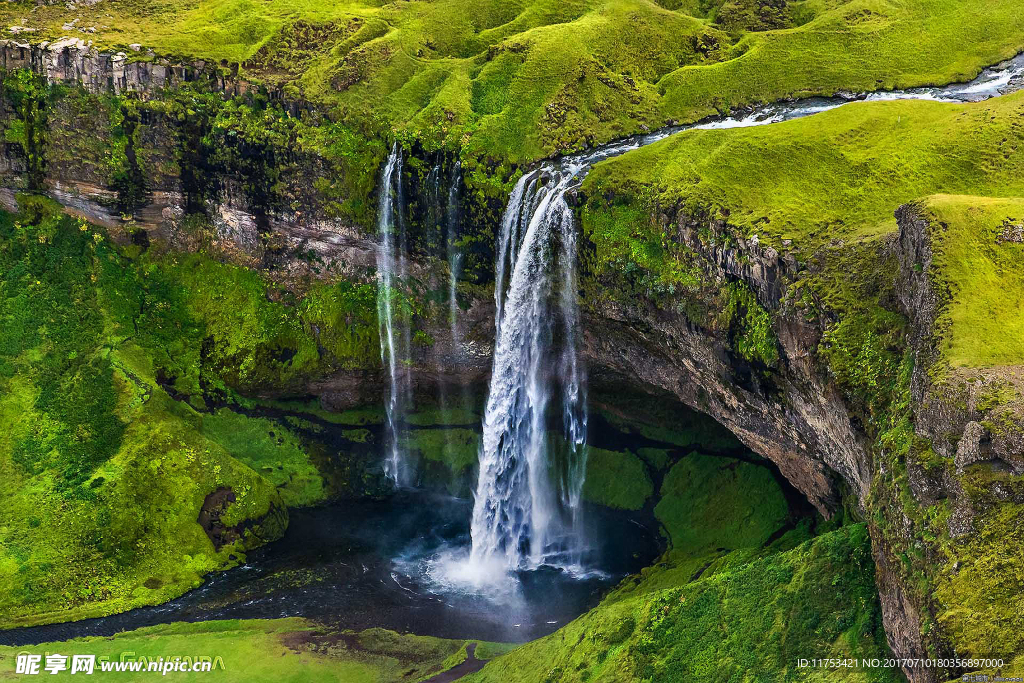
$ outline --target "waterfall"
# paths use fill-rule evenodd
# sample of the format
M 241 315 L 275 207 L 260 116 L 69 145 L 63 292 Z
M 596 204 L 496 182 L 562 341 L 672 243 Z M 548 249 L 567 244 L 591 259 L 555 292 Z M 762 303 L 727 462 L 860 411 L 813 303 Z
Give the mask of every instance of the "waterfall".
M 448 381 L 443 375 L 439 379 L 439 387 L 442 412 L 449 427 L 464 420 L 464 411 L 470 406 L 469 393 L 459 367 L 463 360 L 462 330 L 459 317 L 460 312 L 457 297 L 457 287 L 463 263 L 463 255 L 457 244 L 460 228 L 460 214 L 461 162 L 456 160 L 451 171 L 444 206 L 443 238 L 445 243 L 449 272 L 447 292 L 448 296 L 448 320 L 451 346 L 450 361 L 451 369 L 458 379 L 458 393 L 454 405 L 448 398 Z M 446 437 L 446 448 L 449 455 L 453 454 L 456 448 L 450 431 Z M 441 206 L 439 185 L 437 182 L 436 204 L 439 210 Z M 440 175 L 440 165 L 436 168 Z
M 1000 66 L 987 69 L 969 83 L 874 93 L 811 98 L 762 106 L 740 116 L 713 117 L 694 124 L 675 126 L 609 143 L 589 151 L 550 162 L 521 178 L 511 193 L 496 241 L 495 293 L 496 333 L 492 374 L 483 424 L 483 438 L 471 528 L 472 541 L 469 562 L 439 558 L 437 568 L 457 581 L 488 584 L 514 570 L 549 564 L 567 568 L 580 565 L 583 547 L 579 515 L 586 464 L 587 423 L 585 373 L 578 356 L 580 322 L 576 298 L 576 228 L 566 195 L 576 190 L 592 165 L 687 130 L 764 126 L 809 116 L 862 100 L 921 99 L 951 103 L 980 101 L 1024 87 L 1024 57 L 1023 53 Z M 560 402 L 564 443 L 562 459 L 548 436 L 547 405 L 554 399 Z
M 446 207 L 446 237 L 449 271 L 449 319 L 453 348 L 458 352 L 461 345 L 460 331 L 458 325 L 457 285 L 461 270 L 463 255 L 456 244 L 459 230 L 459 190 L 461 182 L 461 162 L 457 161 L 453 170 L 448 192 Z
M 409 318 L 405 298 L 400 289 L 407 277 L 405 225 L 402 214 L 404 203 L 401 150 L 396 143 L 392 148 L 382 173 L 379 187 L 378 210 L 378 232 L 381 239 L 377 257 L 378 293 L 378 318 L 380 329 L 381 360 L 389 375 L 389 391 L 386 403 L 388 449 L 384 465 L 386 474 L 398 487 L 406 483 L 406 465 L 400 437 L 400 429 L 411 401 L 410 354 L 410 333 Z
M 565 194 L 578 186 L 582 165 L 569 162 L 548 165 L 519 179 L 503 217 L 497 247 L 496 276 L 496 340 L 491 381 L 483 424 L 483 441 L 472 523 L 472 562 L 481 565 L 497 562 L 512 570 L 548 564 L 567 566 L 579 558 L 581 542 L 578 526 L 580 498 L 585 468 L 586 412 L 582 366 L 577 356 L 579 317 L 576 299 L 576 225 Z M 547 428 L 548 405 L 554 397 L 561 403 L 563 431 L 568 446 L 564 463 L 555 457 Z

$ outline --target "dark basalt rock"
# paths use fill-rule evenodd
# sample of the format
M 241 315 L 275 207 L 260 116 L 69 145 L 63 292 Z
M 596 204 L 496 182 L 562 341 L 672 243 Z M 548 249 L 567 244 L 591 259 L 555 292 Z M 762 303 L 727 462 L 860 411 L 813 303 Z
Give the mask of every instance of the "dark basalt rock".
M 287 525 L 288 517 L 287 510 L 276 503 L 272 504 L 268 512 L 258 519 L 247 520 L 232 526 L 226 526 L 220 519 L 236 500 L 236 495 L 230 487 L 221 487 L 207 495 L 200 510 L 197 521 L 204 530 L 214 546 L 215 550 L 220 551 L 222 547 L 242 541 L 242 548 L 247 550 L 281 537 Z

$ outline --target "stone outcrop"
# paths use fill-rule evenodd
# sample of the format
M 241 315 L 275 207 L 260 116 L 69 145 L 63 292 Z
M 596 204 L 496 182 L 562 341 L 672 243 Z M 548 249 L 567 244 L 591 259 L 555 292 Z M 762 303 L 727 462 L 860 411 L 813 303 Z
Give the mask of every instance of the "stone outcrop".
M 1009 394 L 1024 395 L 1024 373 L 1018 368 L 997 368 L 973 370 L 949 369 L 933 372 L 939 359 L 937 321 L 950 296 L 933 278 L 931 229 L 933 223 L 918 204 L 907 204 L 896 212 L 900 227 L 899 240 L 900 274 L 897 290 L 901 307 L 911 322 L 911 344 L 916 358 L 911 385 L 918 434 L 928 439 L 937 453 L 946 459 L 953 459 L 959 474 L 968 466 L 980 462 L 992 462 L 1017 474 L 1024 474 L 1024 406 L 1000 405 L 990 399 L 1000 386 Z
M 50 82 L 75 84 L 94 94 L 135 92 L 151 94 L 168 87 L 201 80 L 226 94 L 243 94 L 258 86 L 238 77 L 238 67 L 224 62 L 218 64 L 201 60 L 182 62 L 159 57 L 151 51 L 144 51 L 137 45 L 129 52 L 99 50 L 89 41 L 74 37 L 66 37 L 50 42 L 33 43 L 14 40 L 0 40 L 0 68 L 7 70 L 26 68 L 46 77 Z
M 870 458 L 863 434 L 853 425 L 841 394 L 815 362 L 815 353 L 822 330 L 798 316 L 782 312 L 787 283 L 796 276 L 797 262 L 752 238 L 726 243 L 724 239 L 702 240 L 698 228 L 705 218 L 681 214 L 672 219 L 662 215 L 663 229 L 700 257 L 710 278 L 741 280 L 751 288 L 761 305 L 775 314 L 780 362 L 767 377 L 730 352 L 728 335 L 692 323 L 681 313 L 636 302 L 620 303 L 603 299 L 600 310 L 592 310 L 586 326 L 585 350 L 592 372 L 607 371 L 651 389 L 669 392 L 688 406 L 712 416 L 736 434 L 747 446 L 775 462 L 786 477 L 827 517 L 840 506 L 843 491 L 851 491 L 862 504 L 871 480 Z M 713 221 L 707 226 L 714 235 L 725 235 L 725 222 Z

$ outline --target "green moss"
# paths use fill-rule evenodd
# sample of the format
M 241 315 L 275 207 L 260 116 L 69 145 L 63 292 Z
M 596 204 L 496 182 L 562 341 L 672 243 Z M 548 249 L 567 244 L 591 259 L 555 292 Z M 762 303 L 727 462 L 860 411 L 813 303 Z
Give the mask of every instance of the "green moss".
M 422 428 L 409 430 L 403 434 L 407 440 L 403 442 L 410 453 L 431 461 L 441 462 L 447 465 L 456 476 L 477 465 L 480 444 L 480 436 L 475 430 L 454 428 L 440 428 L 434 429 Z
M 635 455 L 628 451 L 611 451 L 589 446 L 587 450 L 587 468 L 582 497 L 590 502 L 621 509 L 632 510 L 640 510 L 654 492 L 652 483 L 643 462 Z
M 279 422 L 268 419 L 249 417 L 224 408 L 203 417 L 201 430 L 204 436 L 217 443 L 235 458 L 249 466 L 277 487 L 285 504 L 289 506 L 306 506 L 322 501 L 326 494 L 321 476 L 305 450 L 302 441 Z
M 673 548 L 691 555 L 699 555 L 721 548 L 732 549 L 761 546 L 788 518 L 788 505 L 781 489 L 768 468 L 747 462 L 708 456 L 693 452 L 673 466 L 666 476 L 659 493 L 661 499 L 655 508 L 655 515 L 663 525 Z
M 668 450 L 664 449 L 650 448 L 640 448 L 635 452 L 643 461 L 656 470 L 664 470 L 669 461 L 670 456 Z
M 933 260 L 928 275 L 940 300 L 935 325 L 940 361 L 955 368 L 1003 366 L 1024 364 L 1024 320 L 1019 313 L 1024 307 L 1024 273 L 1019 266 L 1024 256 L 1024 244 L 1007 239 L 1024 223 L 1024 200 L 942 195 L 929 198 L 925 204 Z
M 53 102 L 60 94 L 61 87 L 48 85 L 45 77 L 24 70 L 18 70 L 4 75 L 2 79 L 3 96 L 14 111 L 14 118 L 8 121 L 3 133 L 5 141 L 17 145 L 25 162 L 26 188 L 36 192 L 44 188 L 46 173 L 46 157 L 44 152 L 48 135 L 48 114 Z
M 728 223 L 746 235 L 756 234 L 779 247 L 782 239 L 794 239 L 794 249 L 807 256 L 832 240 L 846 240 L 892 232 L 896 227 L 892 212 L 901 204 L 938 192 L 992 196 L 1024 195 L 1024 154 L 1012 144 L 1024 97 L 1016 94 L 983 103 L 961 105 L 916 101 L 856 103 L 814 116 L 771 126 L 733 130 L 698 130 L 686 132 L 597 165 L 583 184 L 589 211 L 601 212 L 609 194 L 622 201 L 653 190 L 653 204 L 694 213 L 727 216 Z M 631 235 L 594 230 L 589 233 L 597 249 L 596 259 L 612 258 L 630 248 Z M 768 172 L 773 183 L 750 182 Z
M 970 77 L 984 66 L 1012 56 L 1021 46 L 1021 20 L 1014 0 L 917 0 L 897 5 L 879 0 L 773 2 L 746 0 L 723 2 L 605 0 L 563 3 L 546 0 L 447 0 L 429 3 L 380 4 L 355 0 L 327 5 L 306 0 L 168 2 L 157 4 L 126 0 L 101 8 L 46 5 L 32 12 L 31 24 L 40 40 L 66 35 L 62 25 L 73 17 L 97 30 L 89 37 L 104 47 L 140 43 L 163 54 L 241 63 L 243 77 L 281 86 L 293 97 L 302 97 L 335 111 L 345 127 L 371 138 L 392 127 L 404 138 L 420 138 L 429 148 L 463 146 L 469 157 L 525 161 L 627 135 L 672 120 L 692 120 L 737 106 L 795 96 L 937 83 Z M 345 162 L 341 182 L 356 186 L 369 181 L 365 165 Z M 383 156 L 383 145 L 355 143 L 353 156 Z M 11 26 L 24 17 L 23 7 L 13 2 L 0 15 Z M 365 211 L 365 193 L 352 193 L 351 215 Z
M 226 681 L 270 680 L 297 683 L 312 680 L 335 680 L 347 683 L 393 683 L 422 680 L 454 665 L 457 653 L 465 654 L 466 642 L 400 634 L 375 628 L 359 633 L 334 631 L 300 618 L 267 620 L 233 620 L 167 624 L 122 633 L 110 638 L 92 637 L 20 648 L 0 647 L 1 680 L 14 676 L 14 659 L 18 653 L 89 653 L 97 656 L 96 675 L 101 677 L 99 661 L 155 661 L 159 658 L 190 657 L 194 662 L 200 657 L 210 657 L 212 675 Z M 506 650 L 508 646 L 480 642 L 476 653 L 489 652 L 491 656 Z M 149 680 L 153 673 L 118 673 L 119 678 L 126 681 Z M 196 674 L 170 672 L 164 675 L 169 680 L 183 680 Z M 66 670 L 57 677 L 72 675 Z
M 746 284 L 734 281 L 725 287 L 726 305 L 722 315 L 729 321 L 730 337 L 734 352 L 746 360 L 759 363 L 767 367 L 774 367 L 778 362 L 778 340 L 773 330 L 771 316 L 758 301 L 754 294 Z
M 938 601 L 937 619 L 955 648 L 962 656 L 1003 658 L 1024 649 L 1023 613 L 1014 607 L 1020 605 L 1020 597 L 1024 592 L 1024 573 L 1020 570 L 1024 559 L 1024 533 L 1019 524 L 1024 506 L 1013 504 L 1004 504 L 974 522 L 976 530 L 962 543 L 951 543 L 946 546 L 951 556 L 938 572 L 935 597 Z
M 676 403 L 668 401 L 658 401 L 622 394 L 614 404 L 614 411 L 600 408 L 601 416 L 625 434 L 633 434 L 666 445 L 709 451 L 728 451 L 743 447 L 736 437 L 719 423 L 707 417 L 685 409 L 680 409 Z M 645 450 L 641 449 L 636 452 L 643 457 Z
M 630 589 L 622 589 L 593 610 L 548 637 L 527 644 L 491 662 L 467 681 L 611 681 L 828 680 L 835 673 L 796 667 L 800 657 L 886 657 L 887 650 L 873 578 L 874 569 L 866 527 L 856 524 L 821 536 L 788 551 L 751 559 L 694 580 L 686 577 L 671 587 L 648 590 L 642 583 Z M 899 672 L 882 668 L 849 671 L 849 681 L 901 681 Z M 648 579 L 659 572 L 653 568 Z
M 379 330 L 376 313 L 377 290 L 375 284 L 355 284 L 345 280 L 332 285 L 317 285 L 303 298 L 300 314 L 303 322 L 318 329 L 317 339 L 320 345 L 338 359 L 342 366 L 365 366 L 370 358 L 379 353 Z
M 148 312 L 152 333 L 140 322 L 138 275 L 95 228 L 55 213 L 46 203 L 28 199 L 24 216 L 0 215 L 0 418 L 0 442 L 0 514 L 7 522 L 0 530 L 0 609 L 8 625 L 38 623 L 96 616 L 166 601 L 199 584 L 202 575 L 235 562 L 244 551 L 281 535 L 286 520 L 281 499 L 272 484 L 199 434 L 199 416 L 188 406 L 171 399 L 158 383 L 159 357 L 175 347 L 163 301 Z M 197 522 L 205 497 L 219 488 L 230 488 L 236 496 L 220 520 L 229 527 L 246 523 L 242 538 L 217 550 Z

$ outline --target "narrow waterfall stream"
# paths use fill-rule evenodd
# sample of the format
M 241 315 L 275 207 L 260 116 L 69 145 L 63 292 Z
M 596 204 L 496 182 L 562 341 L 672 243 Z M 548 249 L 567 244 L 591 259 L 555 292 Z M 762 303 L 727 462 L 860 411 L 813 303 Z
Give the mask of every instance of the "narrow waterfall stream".
M 381 238 L 377 261 L 378 279 L 378 317 L 380 328 L 381 359 L 389 378 L 389 391 L 385 407 L 389 435 L 388 451 L 385 461 L 385 471 L 398 487 L 407 483 L 407 475 L 399 431 L 405 414 L 411 401 L 411 381 L 409 373 L 410 345 L 409 318 L 400 287 L 407 277 L 405 224 L 403 219 L 404 195 L 402 181 L 402 156 L 400 147 L 395 142 L 381 175 L 378 205 L 378 232 Z
M 495 353 L 482 427 L 483 436 L 471 523 L 471 548 L 446 548 L 427 560 L 426 574 L 444 590 L 482 589 L 506 596 L 519 572 L 545 567 L 583 576 L 596 569 L 587 562 L 588 543 L 581 519 L 581 501 L 586 469 L 587 423 L 586 373 L 579 355 L 579 318 L 576 275 L 578 229 L 567 196 L 577 190 L 594 164 L 688 130 L 735 128 L 768 125 L 824 112 L 857 101 L 921 99 L 950 103 L 982 101 L 1024 87 L 1024 53 L 963 84 L 790 101 L 758 107 L 740 116 L 718 117 L 684 126 L 671 127 L 599 146 L 593 150 L 545 162 L 519 179 L 509 197 L 496 242 L 495 283 Z M 395 428 L 408 384 L 407 369 L 395 366 L 392 297 L 382 295 L 382 355 L 393 376 L 388 406 L 388 423 Z M 394 255 L 395 201 L 401 198 L 400 155 L 395 147 L 383 174 L 395 187 L 381 196 L 382 254 Z M 452 329 L 457 340 L 458 313 L 455 291 L 460 261 L 452 239 L 457 221 L 458 168 L 449 189 L 445 227 L 451 273 L 449 298 Z M 382 290 L 391 289 L 396 270 L 404 274 L 404 257 L 399 249 L 398 264 L 383 258 Z M 387 465 L 389 473 L 401 471 L 399 450 L 393 444 Z M 432 179 L 440 202 L 439 173 Z M 560 413 L 560 426 L 553 418 Z
M 461 338 L 458 315 L 459 311 L 457 299 L 457 287 L 462 267 L 463 255 L 457 244 L 459 232 L 459 191 L 462 179 L 461 170 L 461 162 L 457 161 L 452 172 L 446 202 L 446 219 L 445 224 L 446 242 L 449 270 L 449 289 L 448 293 L 449 309 L 449 322 L 451 330 L 453 347 L 458 353 L 461 343 Z

